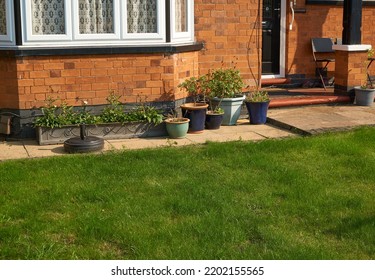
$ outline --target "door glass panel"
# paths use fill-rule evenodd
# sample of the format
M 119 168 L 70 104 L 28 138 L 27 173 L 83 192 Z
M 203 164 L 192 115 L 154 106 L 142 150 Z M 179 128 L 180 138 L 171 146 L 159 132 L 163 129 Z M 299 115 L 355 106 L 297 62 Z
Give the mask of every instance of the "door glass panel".
M 281 0 L 263 0 L 262 27 L 262 74 L 280 74 L 280 14 Z

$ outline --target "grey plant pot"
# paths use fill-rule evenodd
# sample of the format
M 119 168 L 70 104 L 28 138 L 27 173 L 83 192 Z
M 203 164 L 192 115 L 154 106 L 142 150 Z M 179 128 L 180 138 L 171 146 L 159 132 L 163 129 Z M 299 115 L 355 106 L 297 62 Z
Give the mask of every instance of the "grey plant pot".
M 375 89 L 364 89 L 359 86 L 355 87 L 354 86 L 355 92 L 355 104 L 359 106 L 372 106 L 374 102 L 375 90 Z
M 223 118 L 222 125 L 236 125 L 238 119 L 239 119 L 241 111 L 241 107 L 245 98 L 245 96 L 240 96 L 232 98 L 218 98 L 216 97 L 212 99 L 213 106 L 218 106 L 216 105 L 220 103 L 219 107 L 223 109 L 224 110 L 224 114 Z
M 135 122 L 131 123 L 127 123 L 123 124 L 119 123 L 114 123 L 91 125 L 86 125 L 86 132 L 87 136 L 96 136 L 105 139 L 121 139 L 136 138 L 151 137 L 166 136 L 167 134 L 165 123 L 155 125 L 151 123 L 141 122 Z M 59 144 L 63 143 L 70 138 L 80 136 L 80 129 L 79 125 L 73 125 L 69 126 L 66 126 L 59 128 L 36 127 L 37 138 L 39 145 Z

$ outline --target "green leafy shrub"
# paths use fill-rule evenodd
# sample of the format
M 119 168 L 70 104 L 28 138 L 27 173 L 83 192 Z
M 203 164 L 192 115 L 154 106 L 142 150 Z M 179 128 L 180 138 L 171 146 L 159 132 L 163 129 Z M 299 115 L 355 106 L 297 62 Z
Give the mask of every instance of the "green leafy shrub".
M 149 123 L 160 124 L 163 120 L 163 116 L 156 108 L 142 104 L 127 114 L 127 121 L 131 122 L 132 121 L 145 121 Z
M 70 124 L 74 121 L 75 115 L 72 107 L 63 102 L 59 107 L 55 103 L 57 100 L 49 96 L 46 101 L 46 106 L 41 109 L 44 116 L 37 117 L 34 123 L 35 126 L 43 126 L 52 128 L 59 127 L 65 125 Z
M 269 95 L 267 91 L 257 90 L 254 91 L 249 93 L 250 94 L 246 97 L 245 101 L 250 102 L 266 102 L 270 100 Z
M 227 69 L 222 68 L 211 71 L 208 75 L 208 86 L 211 97 L 226 98 L 231 98 L 235 97 L 239 94 L 242 94 L 242 89 L 245 85 L 240 75 L 240 71 L 234 68 L 229 68 Z
M 76 125 L 83 123 L 88 124 L 111 123 L 122 123 L 142 121 L 150 123 L 158 124 L 163 121 L 163 116 L 156 108 L 142 104 L 127 112 L 125 112 L 123 104 L 119 101 L 120 97 L 114 93 L 112 91 L 107 98 L 108 104 L 105 106 L 100 115 L 93 115 L 86 107 L 87 103 L 85 101 L 83 110 L 75 112 L 73 107 L 67 105 L 64 101 L 59 106 L 54 103 L 58 100 L 49 97 L 46 101 L 46 107 L 41 108 L 43 115 L 36 118 L 34 122 L 34 126 L 48 127 L 51 128 L 61 127 L 65 125 Z
M 203 75 L 199 77 L 191 77 L 187 79 L 183 82 L 178 85 L 179 88 L 182 88 L 186 90 L 189 94 L 193 95 L 194 99 L 194 102 L 198 102 L 201 98 L 204 102 L 206 99 L 207 94 L 208 96 L 208 89 L 209 91 L 208 84 L 208 75 Z
M 120 97 L 113 92 L 111 92 L 107 99 L 106 99 L 109 104 L 104 108 L 100 116 L 101 121 L 104 123 L 116 123 L 114 122 L 124 123 L 126 120 L 126 115 L 124 111 L 124 109 L 121 102 L 119 101 Z

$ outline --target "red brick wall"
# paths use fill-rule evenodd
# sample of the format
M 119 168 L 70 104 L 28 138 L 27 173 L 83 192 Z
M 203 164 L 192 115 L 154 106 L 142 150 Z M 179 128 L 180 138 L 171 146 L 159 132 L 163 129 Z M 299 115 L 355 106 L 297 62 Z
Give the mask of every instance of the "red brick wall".
M 0 108 L 18 108 L 18 103 L 19 97 L 18 90 L 17 77 L 16 64 L 15 60 L 10 58 L 4 57 L 0 57 Z
M 209 69 L 221 67 L 223 62 L 225 67 L 230 67 L 233 61 L 240 71 L 247 84 L 254 85 L 254 76 L 250 73 L 253 71 L 256 77 L 257 71 L 257 54 L 255 30 L 253 28 L 256 20 L 258 0 L 219 0 L 213 1 L 199 0 L 195 0 L 195 31 L 196 41 L 205 41 L 205 50 L 199 54 L 199 70 L 201 74 L 207 73 Z
M 48 95 L 52 94 L 64 99 L 71 105 L 81 105 L 82 100 L 87 100 L 90 105 L 103 104 L 110 91 L 113 90 L 124 96 L 122 101 L 135 102 L 141 98 L 148 101 L 178 100 L 188 95 L 176 86 L 186 78 L 206 73 L 211 69 L 223 66 L 228 68 L 234 62 L 247 84 L 253 86 L 258 73 L 257 68 L 258 62 L 256 36 L 260 29 L 254 29 L 257 15 L 258 0 L 217 0 L 213 1 L 195 0 L 195 39 L 206 43 L 203 51 L 174 54 L 166 57 L 162 54 L 144 55 L 104 55 L 29 57 L 14 59 L 0 58 L 0 73 L 2 80 L 0 84 L 0 108 L 28 109 L 41 106 Z M 342 26 L 342 6 L 305 5 L 303 0 L 297 0 L 298 7 L 306 8 L 306 13 L 296 13 L 294 26 L 292 31 L 287 30 L 286 55 L 286 74 L 304 74 L 314 76 L 315 67 L 312 59 L 310 37 L 326 37 L 341 38 Z M 375 7 L 363 7 L 363 43 L 369 43 L 375 46 Z M 287 27 L 291 18 L 290 12 L 287 8 Z
M 347 89 L 357 86 L 362 85 L 367 79 L 366 65 L 367 66 L 364 62 L 367 58 L 367 52 L 362 52 L 356 51 L 358 52 L 336 51 L 337 62 L 337 69 L 335 73 L 335 84 L 342 86 L 347 87 Z
M 310 39 L 313 37 L 319 37 L 342 38 L 343 6 L 313 5 L 304 5 L 300 3 L 299 7 L 305 8 L 307 13 L 295 13 L 295 20 L 292 31 L 287 30 L 287 46 L 286 69 L 286 74 L 305 74 L 309 77 L 315 76 L 315 67 L 312 56 L 311 43 Z M 364 6 L 362 13 L 362 44 L 372 44 L 375 48 L 375 28 L 372 27 L 375 25 L 375 7 Z M 288 9 L 288 18 L 287 27 L 291 19 L 291 14 Z M 331 64 L 330 70 L 334 71 L 334 64 Z
M 109 93 L 113 91 L 122 96 L 121 101 L 126 102 L 149 101 L 163 101 L 179 99 L 187 96 L 176 86 L 188 76 L 198 74 L 198 56 L 196 52 L 168 55 L 166 56 L 158 54 L 152 55 L 104 55 L 29 57 L 18 59 L 1 59 L 0 74 L 14 77 L 5 79 L 1 84 L 0 91 L 0 108 L 27 109 L 43 106 L 48 96 L 65 100 L 69 105 L 80 106 L 85 99 L 90 105 L 105 104 Z M 8 72 L 8 68 L 17 69 L 17 72 Z
M 18 80 L 19 100 L 12 100 L 11 108 L 28 109 L 44 105 L 45 99 L 50 95 L 66 100 L 68 104 L 77 106 L 81 105 L 83 100 L 87 100 L 90 105 L 103 104 L 110 91 L 114 90 L 123 95 L 122 101 L 129 102 L 135 102 L 141 98 L 148 101 L 157 101 L 176 100 L 186 97 L 187 93 L 176 86 L 186 78 L 206 73 L 212 68 L 232 66 L 233 62 L 241 72 L 246 84 L 254 85 L 254 79 L 257 73 L 257 62 L 256 33 L 253 28 L 256 20 L 258 0 L 219 0 L 213 1 L 195 0 L 195 29 L 196 41 L 205 41 L 205 49 L 200 52 L 192 52 L 176 54 L 165 56 L 159 54 L 151 55 L 115 55 L 28 57 L 17 61 L 18 76 L 23 78 Z M 6 106 L 0 99 L 0 108 Z

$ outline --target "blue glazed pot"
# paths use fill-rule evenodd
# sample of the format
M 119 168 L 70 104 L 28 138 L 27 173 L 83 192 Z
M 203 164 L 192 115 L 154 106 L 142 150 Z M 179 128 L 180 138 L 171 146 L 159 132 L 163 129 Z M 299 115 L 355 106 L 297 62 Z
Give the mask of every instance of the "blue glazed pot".
M 223 115 L 225 114 L 215 114 L 211 113 L 206 115 L 206 121 L 205 125 L 206 129 L 214 130 L 215 129 L 219 129 L 221 125 L 223 120 Z
M 189 133 L 202 133 L 205 127 L 206 113 L 208 105 L 209 104 L 203 103 L 187 103 L 182 105 L 181 104 L 182 115 L 184 118 L 188 118 L 190 120 L 189 125 Z
M 250 119 L 250 124 L 262 124 L 266 123 L 267 119 L 267 114 L 269 103 L 269 101 L 265 102 L 245 102 L 249 115 Z

